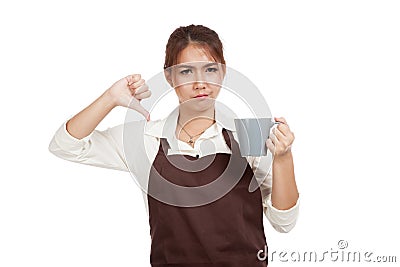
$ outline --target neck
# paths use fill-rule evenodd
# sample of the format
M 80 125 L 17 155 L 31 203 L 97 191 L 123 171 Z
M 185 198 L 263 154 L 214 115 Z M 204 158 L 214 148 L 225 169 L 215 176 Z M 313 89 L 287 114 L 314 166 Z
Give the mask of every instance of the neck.
M 190 134 L 194 135 L 206 129 L 212 125 L 215 121 L 215 110 L 214 105 L 210 108 L 203 111 L 195 111 L 187 109 L 182 105 L 180 105 L 179 110 L 178 123 L 184 127 Z M 177 129 L 179 126 L 177 124 Z

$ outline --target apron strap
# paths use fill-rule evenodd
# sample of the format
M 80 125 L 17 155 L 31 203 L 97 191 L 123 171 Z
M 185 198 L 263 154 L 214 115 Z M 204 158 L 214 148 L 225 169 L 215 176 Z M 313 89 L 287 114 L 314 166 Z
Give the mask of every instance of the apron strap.
M 232 133 L 224 128 L 223 127 L 222 131 L 225 141 L 229 148 L 232 150 L 231 138 L 233 139 Z

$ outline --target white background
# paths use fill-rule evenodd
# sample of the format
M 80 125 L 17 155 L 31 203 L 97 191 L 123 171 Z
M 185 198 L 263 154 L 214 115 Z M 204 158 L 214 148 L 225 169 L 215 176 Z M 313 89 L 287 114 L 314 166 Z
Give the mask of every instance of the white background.
M 148 221 L 141 192 L 128 173 L 67 162 L 49 153 L 48 145 L 54 133 L 61 123 L 91 103 L 114 82 L 125 75 L 139 72 L 146 80 L 162 70 L 166 41 L 175 28 L 191 24 L 202 24 L 216 30 L 224 44 L 227 65 L 246 75 L 262 90 L 274 116 L 285 116 L 296 137 L 293 147 L 296 177 L 301 197 L 301 211 L 296 227 L 288 234 L 279 234 L 265 220 L 265 229 L 270 251 L 337 251 L 337 242 L 342 239 L 348 241 L 348 251 L 370 251 L 377 255 L 396 255 L 399 262 L 398 246 L 400 221 L 398 214 L 399 192 L 399 143 L 400 37 L 400 3 L 396 1 L 244 1 L 236 3 L 232 1 L 49 1 L 1 1 L 0 8 L 1 120 L 2 162 L 0 186 L 0 266 L 149 266 L 150 240 Z M 125 109 L 117 108 L 98 126 L 99 130 L 124 122 Z M 276 257 L 271 266 L 309 266 L 309 263 L 280 262 Z M 340 265 L 326 260 L 325 265 Z

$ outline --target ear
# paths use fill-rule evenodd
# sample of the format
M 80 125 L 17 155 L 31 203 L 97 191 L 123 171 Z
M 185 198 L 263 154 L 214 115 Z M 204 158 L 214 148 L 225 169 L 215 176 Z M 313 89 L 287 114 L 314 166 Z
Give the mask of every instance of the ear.
M 223 80 L 225 78 L 226 72 L 226 65 L 224 64 L 220 64 L 222 65 L 223 73 Z
M 173 87 L 171 71 L 171 68 L 168 68 L 164 70 L 164 75 L 167 81 L 171 87 Z

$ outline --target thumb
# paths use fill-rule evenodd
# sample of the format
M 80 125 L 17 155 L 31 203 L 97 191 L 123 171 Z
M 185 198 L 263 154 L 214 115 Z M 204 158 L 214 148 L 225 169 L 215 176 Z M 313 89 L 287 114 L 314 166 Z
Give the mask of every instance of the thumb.
M 140 105 L 139 104 L 136 110 L 144 116 L 147 121 L 150 121 L 150 114 L 145 108 Z
M 278 122 L 285 124 L 287 124 L 286 119 L 283 117 L 274 117 L 275 121 Z
M 137 102 L 131 101 L 129 105 L 129 109 L 130 108 L 135 110 L 144 116 L 147 121 L 150 121 L 150 114 L 141 104 Z

